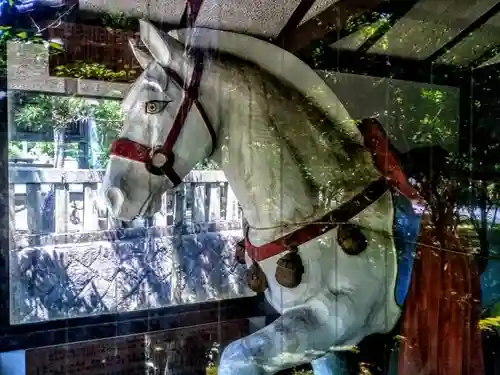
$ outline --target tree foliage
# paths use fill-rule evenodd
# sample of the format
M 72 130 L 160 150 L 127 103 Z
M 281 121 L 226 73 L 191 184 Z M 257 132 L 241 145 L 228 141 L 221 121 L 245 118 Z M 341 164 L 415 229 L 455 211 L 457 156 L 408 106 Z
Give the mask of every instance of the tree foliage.
M 56 76 L 71 77 L 82 79 L 96 79 L 108 81 L 123 81 L 128 82 L 136 76 L 136 70 L 132 69 L 128 66 L 124 66 L 124 69 L 117 72 L 102 64 L 94 62 L 75 61 L 74 63 L 67 65 L 56 66 Z
M 25 93 L 18 93 L 15 97 L 15 108 L 13 117 L 17 131 L 27 132 L 46 133 L 54 133 L 54 144 L 39 149 L 42 154 L 54 155 L 56 149 L 63 143 L 64 139 L 56 139 L 64 136 L 64 132 L 69 125 L 92 118 L 95 123 L 95 131 L 97 138 L 94 142 L 98 148 L 97 152 L 100 164 L 105 165 L 108 158 L 107 152 L 113 139 L 117 138 L 122 125 L 123 118 L 119 100 L 91 100 L 84 98 L 59 96 L 48 94 L 40 94 L 32 95 Z M 13 152 L 18 145 L 12 143 Z M 71 147 L 65 151 L 72 151 Z
M 31 132 L 36 132 L 47 131 L 59 128 L 63 128 L 72 123 L 86 119 L 92 114 L 92 109 L 96 104 L 84 99 L 70 96 L 65 97 L 48 94 L 41 94 L 31 98 L 28 96 L 20 97 L 19 105 L 14 115 L 14 121 L 26 131 Z
M 120 102 L 116 100 L 91 100 L 83 98 L 61 96 L 49 94 L 32 94 L 20 92 L 13 97 L 15 110 L 13 118 L 17 131 L 28 132 L 55 132 L 55 137 L 67 127 L 76 122 L 92 118 L 95 124 L 95 135 L 97 139 L 94 139 L 93 146 L 97 148 L 98 160 L 101 167 L 105 166 L 109 158 L 108 151 L 111 144 L 119 135 L 123 122 L 123 115 Z M 58 146 L 55 139 L 53 143 L 45 143 L 39 142 L 31 144 L 29 148 L 31 154 L 53 156 Z M 207 158 L 196 165 L 195 169 L 202 170 L 209 170 L 218 169 L 217 164 Z M 22 155 L 22 145 L 18 142 L 10 142 L 9 153 L 12 156 Z M 64 152 L 65 156 L 73 156 L 78 150 L 72 145 L 66 145 Z

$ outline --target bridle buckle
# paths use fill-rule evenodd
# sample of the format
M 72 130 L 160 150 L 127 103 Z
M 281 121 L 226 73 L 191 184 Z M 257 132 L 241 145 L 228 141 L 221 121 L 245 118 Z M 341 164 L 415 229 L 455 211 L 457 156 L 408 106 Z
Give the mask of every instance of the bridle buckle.
M 168 175 L 172 169 L 174 162 L 174 154 L 171 152 L 166 152 L 162 146 L 157 146 L 151 151 L 150 155 L 150 159 L 146 166 L 147 170 L 151 173 L 158 176 L 164 175 Z

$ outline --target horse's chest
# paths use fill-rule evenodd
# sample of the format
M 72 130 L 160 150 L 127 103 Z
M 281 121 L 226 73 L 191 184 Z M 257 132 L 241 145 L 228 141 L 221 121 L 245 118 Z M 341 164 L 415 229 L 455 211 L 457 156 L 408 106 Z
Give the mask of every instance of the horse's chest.
M 381 232 L 351 223 L 340 224 L 335 228 L 297 247 L 295 251 L 285 251 L 263 260 L 256 262 L 255 253 L 250 251 L 251 256 L 246 258 L 249 269 L 249 284 L 255 292 L 264 292 L 272 305 L 279 310 L 295 307 L 304 303 L 309 299 L 320 294 L 336 293 L 340 290 L 347 290 L 360 284 L 379 283 L 383 280 L 393 280 L 395 302 L 401 306 L 405 298 L 411 276 L 415 240 L 419 225 L 418 215 L 413 215 L 403 211 L 401 201 L 395 197 L 393 209 L 386 213 L 394 212 L 394 217 L 385 217 L 394 223 Z M 387 262 L 393 258 L 394 268 L 387 266 Z M 392 275 L 381 275 L 387 271 Z M 361 216 L 369 216 L 370 211 Z M 378 262 L 384 262 L 384 268 Z M 391 202 L 389 194 L 387 203 Z

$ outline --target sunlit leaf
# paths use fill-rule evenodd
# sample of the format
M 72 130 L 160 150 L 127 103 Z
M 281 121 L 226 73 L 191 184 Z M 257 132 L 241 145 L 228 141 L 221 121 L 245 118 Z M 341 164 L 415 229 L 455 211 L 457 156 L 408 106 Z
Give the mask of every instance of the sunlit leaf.
M 59 51 L 63 51 L 64 50 L 62 45 L 58 43 L 54 42 L 49 42 L 50 49 L 51 48 L 52 48 Z

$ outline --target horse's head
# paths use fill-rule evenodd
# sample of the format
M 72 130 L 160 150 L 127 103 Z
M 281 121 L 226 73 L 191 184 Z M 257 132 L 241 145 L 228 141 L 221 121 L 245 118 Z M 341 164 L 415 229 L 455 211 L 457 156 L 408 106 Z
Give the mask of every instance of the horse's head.
M 201 64 L 196 64 L 196 59 L 188 56 L 179 42 L 158 30 L 146 21 L 141 21 L 140 37 L 148 52 L 141 50 L 133 41 L 130 46 L 144 71 L 132 86 L 122 103 L 125 115 L 123 127 L 119 137 L 112 145 L 110 152 L 110 158 L 105 175 L 101 192 L 107 201 L 113 216 L 128 222 L 138 216 L 158 211 L 161 196 L 166 190 L 177 186 L 196 164 L 211 153 L 214 143 L 215 132 L 197 101 L 197 88 L 201 74 Z

